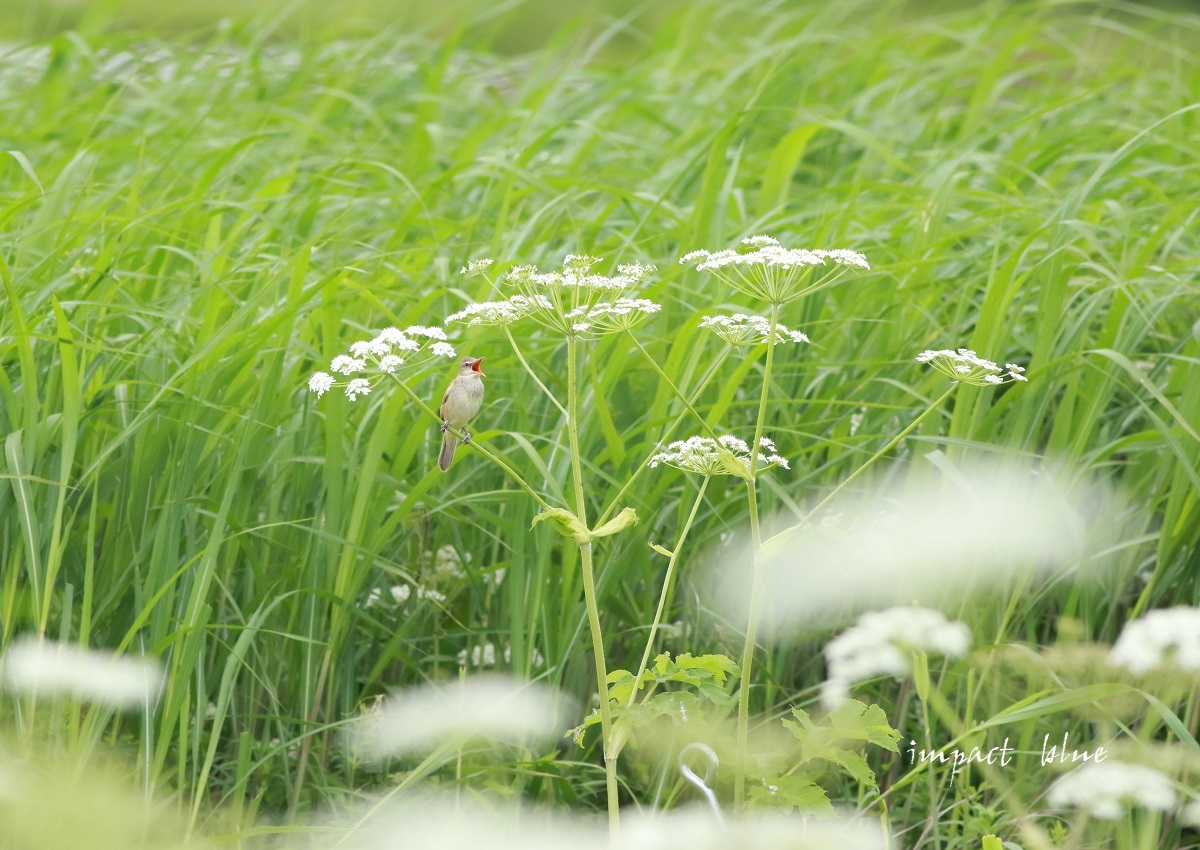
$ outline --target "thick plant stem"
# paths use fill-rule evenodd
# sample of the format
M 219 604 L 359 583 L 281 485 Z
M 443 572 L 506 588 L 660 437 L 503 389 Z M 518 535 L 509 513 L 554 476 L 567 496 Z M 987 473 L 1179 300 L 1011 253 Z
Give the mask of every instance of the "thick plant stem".
M 745 775 L 748 741 L 749 693 L 755 645 L 762 569 L 759 554 L 762 543 L 755 482 L 761 440 L 764 429 L 776 338 L 775 328 L 778 322 L 780 306 L 772 303 L 768 326 L 767 351 L 754 438 L 750 448 L 749 476 L 746 482 L 752 541 L 753 569 L 746 631 L 741 663 L 735 766 L 735 782 L 734 795 L 735 811 L 744 807 Z
M 510 466 L 496 455 L 474 442 L 463 444 L 468 445 L 478 453 L 506 472 L 542 509 L 549 510 L 553 507 L 538 493 Z M 390 376 L 401 389 L 429 416 L 440 423 L 441 419 L 437 412 L 432 408 L 421 398 L 403 381 L 394 375 Z M 450 428 L 450 432 L 462 441 L 464 434 L 458 429 Z
M 617 773 L 617 755 L 614 751 L 613 728 L 607 689 L 607 674 L 602 634 L 596 597 L 591 543 L 579 545 L 584 591 L 595 660 L 597 682 L 599 689 L 604 762 L 605 766 L 607 803 L 610 837 L 615 843 L 619 835 L 619 819 Z
M 615 844 L 619 835 L 619 820 L 617 774 L 617 754 L 614 749 L 613 726 L 608 696 L 607 675 L 603 638 L 596 596 L 592 546 L 588 541 L 579 545 L 584 592 L 594 653 L 602 731 L 602 745 L 605 768 L 610 837 Z M 586 500 L 583 486 L 581 456 L 579 442 L 579 423 L 577 361 L 577 343 L 574 336 L 568 336 L 568 431 L 575 499 L 575 511 L 577 519 L 586 526 Z
M 642 658 L 634 679 L 635 685 L 629 697 L 628 705 L 632 706 L 638 692 L 637 683 L 647 666 L 662 617 L 672 581 L 675 566 L 703 498 L 711 476 L 705 475 L 686 521 L 672 549 L 664 579 L 661 594 Z

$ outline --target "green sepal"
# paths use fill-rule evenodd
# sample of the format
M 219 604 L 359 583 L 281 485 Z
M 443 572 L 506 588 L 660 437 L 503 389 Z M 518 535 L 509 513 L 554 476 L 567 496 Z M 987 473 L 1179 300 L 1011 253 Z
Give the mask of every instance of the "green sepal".
M 561 508 L 553 508 L 539 512 L 534 516 L 530 528 L 545 520 L 549 520 L 559 533 L 574 540 L 581 545 L 590 542 L 592 535 L 585 526 L 571 511 Z
M 616 516 L 597 528 L 591 530 L 590 534 L 592 538 L 611 536 L 637 523 L 639 520 L 635 509 L 631 507 L 625 507 Z

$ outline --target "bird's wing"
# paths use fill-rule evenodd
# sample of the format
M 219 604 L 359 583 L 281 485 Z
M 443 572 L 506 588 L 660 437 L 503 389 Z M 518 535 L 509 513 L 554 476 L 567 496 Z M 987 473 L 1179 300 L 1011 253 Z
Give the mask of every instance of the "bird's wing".
M 452 381 L 448 387 L 443 397 L 439 410 L 439 415 L 444 422 L 446 420 L 445 407 L 450 395 L 451 390 L 454 382 Z

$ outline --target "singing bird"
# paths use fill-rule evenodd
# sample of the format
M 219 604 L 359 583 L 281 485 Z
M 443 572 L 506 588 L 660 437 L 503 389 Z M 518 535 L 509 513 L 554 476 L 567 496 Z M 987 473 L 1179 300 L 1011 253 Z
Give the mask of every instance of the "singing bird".
M 439 467 L 444 473 L 450 467 L 458 440 L 448 429 L 452 427 L 463 431 L 465 444 L 470 442 L 470 435 L 464 426 L 481 410 L 484 394 L 483 379 L 484 375 L 481 369 L 482 358 L 468 357 L 463 358 L 460 364 L 457 377 L 450 383 L 443 398 L 440 409 L 443 436 L 438 462 Z

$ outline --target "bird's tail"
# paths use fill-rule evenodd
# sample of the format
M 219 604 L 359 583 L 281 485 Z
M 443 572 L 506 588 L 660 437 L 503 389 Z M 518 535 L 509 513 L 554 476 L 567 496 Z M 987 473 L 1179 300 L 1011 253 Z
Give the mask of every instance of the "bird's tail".
M 443 435 L 441 447 L 438 460 L 438 465 L 441 471 L 445 472 L 449 469 L 454 455 L 457 443 L 457 438 L 447 430 Z

